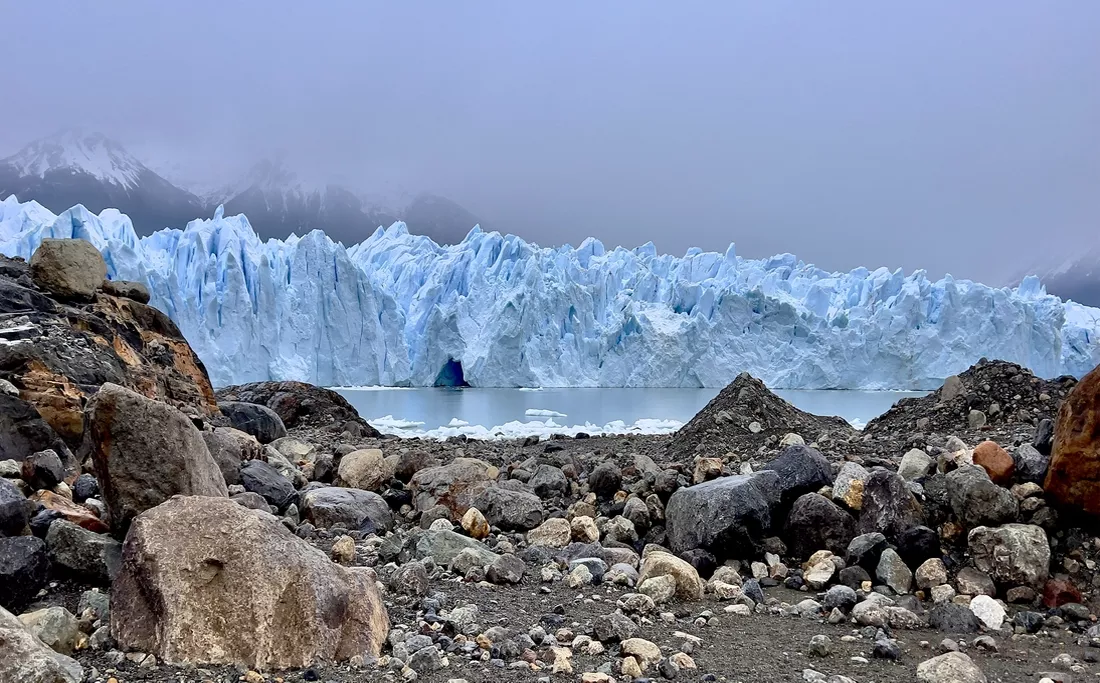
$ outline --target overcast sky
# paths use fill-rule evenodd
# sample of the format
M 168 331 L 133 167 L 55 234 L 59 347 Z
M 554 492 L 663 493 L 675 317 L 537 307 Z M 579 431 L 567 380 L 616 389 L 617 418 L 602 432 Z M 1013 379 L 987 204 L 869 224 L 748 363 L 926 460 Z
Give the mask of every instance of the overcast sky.
M 286 149 L 309 174 L 364 187 L 434 191 L 460 202 L 494 228 L 553 245 L 595 235 L 609 245 L 654 241 L 661 250 L 679 254 L 690 245 L 721 250 L 732 240 L 746 257 L 789 251 L 829 269 L 885 265 L 996 281 L 1027 265 L 1045 251 L 1065 251 L 1100 234 L 1100 2 L 1012 0 L 920 2 L 615 2 L 123 2 L 89 3 L 36 1 L 4 3 L 0 62 L 5 100 L 0 105 L 0 157 L 60 127 L 78 125 L 103 131 L 164 165 L 176 164 L 198 183 L 222 179 L 275 149 Z

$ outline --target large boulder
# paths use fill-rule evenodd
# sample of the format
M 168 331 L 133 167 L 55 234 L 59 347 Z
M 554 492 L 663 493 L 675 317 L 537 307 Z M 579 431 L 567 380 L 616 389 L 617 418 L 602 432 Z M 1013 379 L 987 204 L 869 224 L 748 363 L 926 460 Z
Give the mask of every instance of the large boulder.
M 1052 500 L 1067 510 L 1100 516 L 1100 365 L 1082 378 L 1061 404 L 1055 426 L 1050 465 L 1043 488 Z
M 85 440 L 83 450 L 90 454 L 109 514 L 111 526 L 117 533 L 124 533 L 135 516 L 162 503 L 175 495 L 228 496 L 227 486 L 219 468 L 211 456 L 199 431 L 182 412 L 166 404 L 152 400 L 117 385 L 105 384 L 89 403 L 85 415 Z
M 983 526 L 995 526 L 1008 522 L 1014 521 L 1018 513 L 1018 499 L 1010 491 L 999 486 L 992 481 L 984 468 L 975 465 L 961 467 L 947 474 L 947 488 L 950 505 L 956 517 L 968 528 Z
M 811 492 L 815 492 L 832 483 L 833 479 L 831 466 L 821 453 L 814 449 L 804 445 L 792 445 L 785 448 L 775 459 L 763 466 L 762 470 L 770 470 L 778 473 L 782 502 L 789 507 L 798 497 Z
M 22 534 L 28 523 L 30 514 L 30 508 L 27 500 L 15 485 L 8 480 L 0 478 L 0 536 L 16 536 Z
M 895 473 L 884 469 L 878 469 L 871 473 L 864 485 L 861 510 L 857 529 L 861 534 L 880 532 L 891 542 L 895 542 L 904 531 L 922 523 L 923 511 L 904 479 Z
M 414 496 L 414 505 L 418 511 L 424 512 L 438 505 L 446 507 L 456 519 L 461 517 L 470 507 L 474 498 L 492 484 L 499 474 L 499 470 L 485 461 L 472 458 L 457 458 L 445 465 L 423 469 L 415 473 L 409 483 Z
M 349 530 L 367 530 L 373 533 L 389 530 L 393 525 L 393 515 L 387 503 L 379 494 L 359 489 L 351 489 L 336 487 L 323 487 L 309 490 L 301 496 L 301 513 L 303 518 L 320 528 L 329 528 L 338 523 L 343 523 Z
M 35 283 L 58 299 L 84 301 L 91 300 L 106 278 L 106 264 L 101 253 L 90 242 L 79 239 L 47 239 L 43 240 L 30 259 L 30 271 Z
M 240 470 L 240 477 L 241 483 L 247 491 L 255 493 L 261 496 L 271 505 L 283 512 L 289 504 L 298 502 L 298 494 L 290 480 L 285 477 L 274 467 L 270 464 L 261 460 L 249 460 Z
M 325 554 L 294 535 L 272 515 L 245 508 L 226 498 L 176 497 L 136 517 L 124 544 L 122 567 L 111 594 L 111 633 L 122 648 L 151 653 L 166 662 L 224 664 L 262 670 L 301 667 L 340 661 L 356 655 L 378 655 L 388 633 L 388 619 L 371 570 L 344 567 L 330 561 Z
M 55 652 L 30 632 L 18 618 L 0 606 L 0 681 L 16 683 L 80 683 L 85 680 L 82 667 L 72 658 Z
M 1026 586 L 1041 591 L 1048 577 L 1051 553 L 1047 535 L 1041 527 L 1021 524 L 1008 524 L 997 528 L 981 526 L 971 530 L 968 535 L 968 547 L 974 566 L 991 577 L 1003 588 Z
M 791 556 L 800 559 L 805 559 L 818 550 L 827 549 L 839 556 L 844 554 L 849 544 L 855 536 L 855 519 L 832 501 L 817 493 L 807 493 L 795 500 L 787 519 L 784 536 Z
M 266 444 L 286 436 L 286 428 L 281 419 L 275 411 L 263 405 L 236 401 L 223 401 L 218 404 L 220 409 L 233 427 L 253 436 L 262 444 Z
M 780 503 L 782 489 L 780 485 L 779 474 L 770 469 L 752 474 L 723 477 L 678 490 L 671 496 L 665 510 L 668 541 L 674 553 L 679 554 L 699 548 L 707 550 L 720 559 L 733 558 L 751 558 L 758 555 L 764 538 L 768 536 L 773 524 L 772 509 Z
M 46 539 L 50 559 L 55 567 L 77 576 L 106 586 L 117 574 L 121 558 L 121 543 L 104 534 L 95 533 L 63 519 L 58 519 L 51 523 Z
M 36 596 L 39 590 L 45 586 L 49 577 L 50 565 L 45 542 L 35 536 L 21 536 L 12 538 L 0 538 L 0 598 L 0 607 L 18 612 L 27 606 Z
M 532 493 L 493 486 L 482 491 L 473 501 L 472 505 L 482 512 L 489 524 L 505 530 L 518 531 L 527 531 L 539 526 L 545 520 L 545 512 L 540 498 Z

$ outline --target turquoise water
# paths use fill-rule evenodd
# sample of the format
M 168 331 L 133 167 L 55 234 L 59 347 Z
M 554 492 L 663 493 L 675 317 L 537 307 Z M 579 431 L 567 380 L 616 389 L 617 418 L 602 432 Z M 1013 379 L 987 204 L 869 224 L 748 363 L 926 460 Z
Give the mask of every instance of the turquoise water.
M 384 431 L 395 433 L 431 431 L 463 423 L 491 428 L 512 423 L 544 423 L 549 417 L 555 426 L 588 425 L 604 426 L 619 420 L 626 425 L 649 420 L 640 431 L 671 431 L 680 423 L 687 422 L 718 393 L 718 389 L 616 388 L 559 388 L 532 390 L 517 389 L 453 388 L 379 389 L 335 388 L 367 419 Z M 860 427 L 887 410 L 901 397 L 921 395 L 925 392 L 817 390 L 778 390 L 778 394 L 803 410 L 820 415 L 837 415 Z

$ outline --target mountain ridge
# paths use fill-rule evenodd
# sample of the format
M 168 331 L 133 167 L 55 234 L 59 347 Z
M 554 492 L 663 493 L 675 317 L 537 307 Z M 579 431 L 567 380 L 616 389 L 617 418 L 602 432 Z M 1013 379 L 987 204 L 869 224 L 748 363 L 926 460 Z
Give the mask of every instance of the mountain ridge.
M 228 214 L 245 213 L 260 236 L 281 238 L 319 228 L 337 240 L 354 243 L 365 239 L 376 229 L 404 220 L 412 232 L 427 235 L 439 243 L 450 244 L 460 241 L 480 221 L 452 200 L 427 193 L 414 196 L 404 208 L 387 208 L 364 200 L 363 196 L 341 185 L 303 178 L 280 157 L 258 161 L 239 180 L 216 192 L 205 191 L 201 196 L 170 181 L 128 152 L 123 145 L 97 132 L 67 129 L 29 143 L 11 156 L 0 159 L 0 200 L 13 195 L 22 201 L 33 200 L 57 214 L 79 203 L 95 213 L 114 207 L 131 218 L 138 233 L 145 236 L 166 227 L 181 228 L 198 216 L 210 216 L 220 204 Z

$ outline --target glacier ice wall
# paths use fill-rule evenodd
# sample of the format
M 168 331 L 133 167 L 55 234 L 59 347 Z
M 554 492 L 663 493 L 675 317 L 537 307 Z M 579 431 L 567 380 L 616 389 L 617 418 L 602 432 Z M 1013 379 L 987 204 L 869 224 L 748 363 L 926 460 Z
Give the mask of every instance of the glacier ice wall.
M 0 201 L 0 253 L 29 257 L 43 237 L 81 237 L 103 250 L 110 277 L 147 282 L 155 305 L 169 313 L 204 361 L 215 385 L 270 379 L 299 379 L 325 385 L 433 385 L 460 366 L 463 380 L 473 386 L 724 386 L 740 371 L 748 371 L 775 388 L 930 388 L 984 356 L 1015 361 L 1044 376 L 1082 375 L 1100 362 L 1100 311 L 1048 296 L 1034 277 L 1015 288 L 995 288 L 949 277 L 933 282 L 923 273 L 859 268 L 847 273 L 829 273 L 786 254 L 759 261 L 694 249 L 681 258 L 657 254 L 653 245 L 609 250 L 592 238 L 577 247 L 542 248 L 516 237 L 472 230 L 462 243 L 444 248 L 396 224 L 347 249 L 318 232 L 261 243 L 244 216 L 216 216 L 138 239 L 128 218 L 112 209 L 95 216 L 79 205 L 57 217 L 34 202 Z

